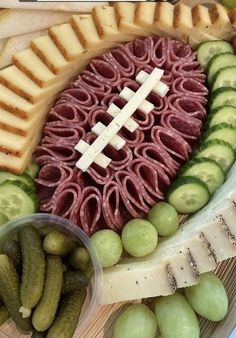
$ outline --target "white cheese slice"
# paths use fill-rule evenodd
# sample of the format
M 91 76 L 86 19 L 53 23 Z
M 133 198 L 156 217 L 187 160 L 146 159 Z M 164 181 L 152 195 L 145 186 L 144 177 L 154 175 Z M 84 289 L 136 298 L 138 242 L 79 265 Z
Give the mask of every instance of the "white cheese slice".
M 115 2 L 114 5 L 115 10 L 116 14 L 117 23 L 118 23 L 119 30 L 125 33 L 132 34 L 140 36 L 148 36 L 149 32 L 142 27 L 141 27 L 134 23 L 135 14 L 136 10 L 136 3 L 126 2 Z
M 147 80 L 137 91 L 131 99 L 121 110 L 121 112 L 116 116 L 102 133 L 93 143 L 86 152 L 79 160 L 76 165 L 79 168 L 85 172 L 103 150 L 110 141 L 119 131 L 138 108 L 140 105 L 150 93 L 159 80 L 159 69 L 155 68 L 149 76 Z
M 138 123 L 131 118 L 130 117 L 124 125 L 124 127 L 132 133 L 139 127 Z M 121 109 L 113 103 L 108 107 L 107 113 L 113 117 L 115 117 L 120 113 Z
M 102 153 L 98 155 L 97 156 L 92 162 L 96 163 L 98 165 L 103 168 L 105 168 L 111 163 L 111 159 L 106 156 Z M 85 154 L 90 147 L 91 147 L 89 144 L 82 140 L 81 139 L 77 145 L 76 145 L 74 149 L 78 151 L 82 154 Z M 79 169 L 83 169 L 81 167 L 76 164 L 76 165 Z
M 99 35 L 102 40 L 117 41 L 129 41 L 135 38 L 136 36 L 137 35 L 128 34 L 120 31 L 117 24 L 115 10 L 113 6 L 105 5 L 98 5 L 93 8 L 92 13 L 93 19 L 95 23 Z
M 169 87 L 164 83 L 160 81 L 159 81 L 157 85 L 153 88 L 153 92 L 162 97 L 164 97 L 167 93 L 169 91 Z M 143 84 L 146 80 L 148 77 L 148 73 L 142 70 L 137 74 L 136 79 L 136 81 L 141 84 Z M 164 75 L 164 70 L 163 73 Z
M 146 114 L 150 113 L 154 108 L 154 105 L 145 99 L 143 101 L 138 108 L 140 110 Z M 129 88 L 127 87 L 126 87 L 120 92 L 119 96 L 125 100 L 128 101 L 132 100 L 131 99 L 135 94 L 135 92 Z
M 123 148 L 125 144 L 126 143 L 124 139 L 118 135 L 116 135 L 110 140 L 109 144 L 113 146 L 116 150 L 119 150 Z M 93 132 L 98 136 L 104 131 L 106 127 L 103 123 L 99 122 L 97 124 L 93 126 L 92 131 Z
M 7 87 L 23 98 L 32 103 L 36 103 L 42 100 L 44 100 L 56 94 L 65 87 L 70 78 L 70 75 L 68 79 L 67 76 L 50 86 L 45 88 L 41 88 L 36 84 L 19 69 L 14 65 L 4 69 L 0 71 L 0 82 Z

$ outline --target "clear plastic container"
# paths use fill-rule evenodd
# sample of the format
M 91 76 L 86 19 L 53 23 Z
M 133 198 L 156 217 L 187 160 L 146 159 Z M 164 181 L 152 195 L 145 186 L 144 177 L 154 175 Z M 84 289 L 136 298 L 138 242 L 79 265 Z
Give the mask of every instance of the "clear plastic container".
M 87 235 L 77 226 L 65 219 L 51 214 L 35 214 L 24 217 L 18 218 L 5 224 L 0 227 L 0 243 L 6 238 L 15 238 L 17 230 L 25 225 L 34 225 L 37 229 L 43 225 L 48 225 L 54 228 L 76 240 L 80 240 L 90 253 L 94 271 L 94 275 L 87 291 L 88 291 L 87 296 L 74 337 L 81 337 L 81 333 L 89 324 L 92 320 L 99 304 L 101 292 L 102 274 L 102 269 L 91 241 Z M 27 336 L 20 334 L 16 329 L 13 323 L 9 326 L 9 322 L 0 327 L 0 337 L 6 335 L 12 338 L 22 338 Z

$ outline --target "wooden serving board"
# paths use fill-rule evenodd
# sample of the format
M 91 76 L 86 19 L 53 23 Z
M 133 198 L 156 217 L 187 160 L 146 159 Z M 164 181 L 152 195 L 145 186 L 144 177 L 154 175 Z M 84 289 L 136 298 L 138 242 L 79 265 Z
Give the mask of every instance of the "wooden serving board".
M 201 338 L 227 338 L 230 334 L 236 324 L 236 288 L 235 284 L 236 278 L 236 258 L 232 258 L 219 264 L 216 270 L 217 274 L 223 282 L 226 288 L 229 300 L 229 309 L 227 317 L 223 321 L 215 323 L 200 318 L 201 332 Z M 79 336 L 73 338 L 113 338 L 113 328 L 115 320 L 128 304 L 126 303 L 117 303 L 117 304 L 100 307 L 97 312 L 89 327 Z M 26 337 L 17 332 L 14 325 L 10 319 L 8 322 L 1 327 L 0 334 L 0 338 L 21 338 Z M 161 337 L 158 332 L 157 338 Z

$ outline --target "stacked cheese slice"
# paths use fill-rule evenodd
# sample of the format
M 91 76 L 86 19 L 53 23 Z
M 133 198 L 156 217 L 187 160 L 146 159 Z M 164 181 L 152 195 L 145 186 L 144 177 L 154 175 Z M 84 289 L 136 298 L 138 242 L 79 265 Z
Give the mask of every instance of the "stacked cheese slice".
M 178 4 L 174 6 L 167 2 L 156 3 L 152 2 L 129 3 L 120 2 L 112 6 L 106 5 L 95 6 L 91 14 L 73 15 L 70 22 L 50 28 L 47 35 L 36 38 L 31 41 L 29 48 L 24 51 L 14 54 L 12 58 L 13 65 L 0 71 L 0 169 L 9 170 L 19 174 L 23 172 L 41 136 L 41 131 L 49 108 L 58 92 L 63 89 L 71 78 L 83 69 L 90 59 L 117 45 L 118 43 L 134 39 L 138 36 L 145 36 L 152 33 L 162 36 L 168 36 L 180 39 L 187 42 L 190 38 L 189 33 L 191 31 L 191 43 L 196 44 L 202 41 L 223 38 L 230 39 L 232 35 L 232 30 L 235 25 L 235 15 L 231 15 L 231 20 L 225 8 L 217 3 L 208 9 L 200 5 L 193 9 L 183 4 Z

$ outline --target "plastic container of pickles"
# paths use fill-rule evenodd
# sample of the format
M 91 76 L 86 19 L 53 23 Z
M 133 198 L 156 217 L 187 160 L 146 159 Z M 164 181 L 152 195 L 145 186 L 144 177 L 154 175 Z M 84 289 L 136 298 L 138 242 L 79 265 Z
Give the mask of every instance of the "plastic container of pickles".
M 24 217 L 18 218 L 5 224 L 0 227 L 0 245 L 7 238 L 16 239 L 16 234 L 19 229 L 27 225 L 32 225 L 37 228 L 44 226 L 49 226 L 68 236 L 76 241 L 79 241 L 88 251 L 90 255 L 93 270 L 93 274 L 90 283 L 87 287 L 87 296 L 84 304 L 82 310 L 76 330 L 73 337 L 80 337 L 82 332 L 83 332 L 92 320 L 98 307 L 100 299 L 102 282 L 102 269 L 91 240 L 80 228 L 64 218 L 49 214 L 34 214 Z M 0 327 L 0 336 L 5 336 L 15 338 L 28 337 L 20 333 L 19 333 L 13 323 L 10 318 L 10 320 Z

